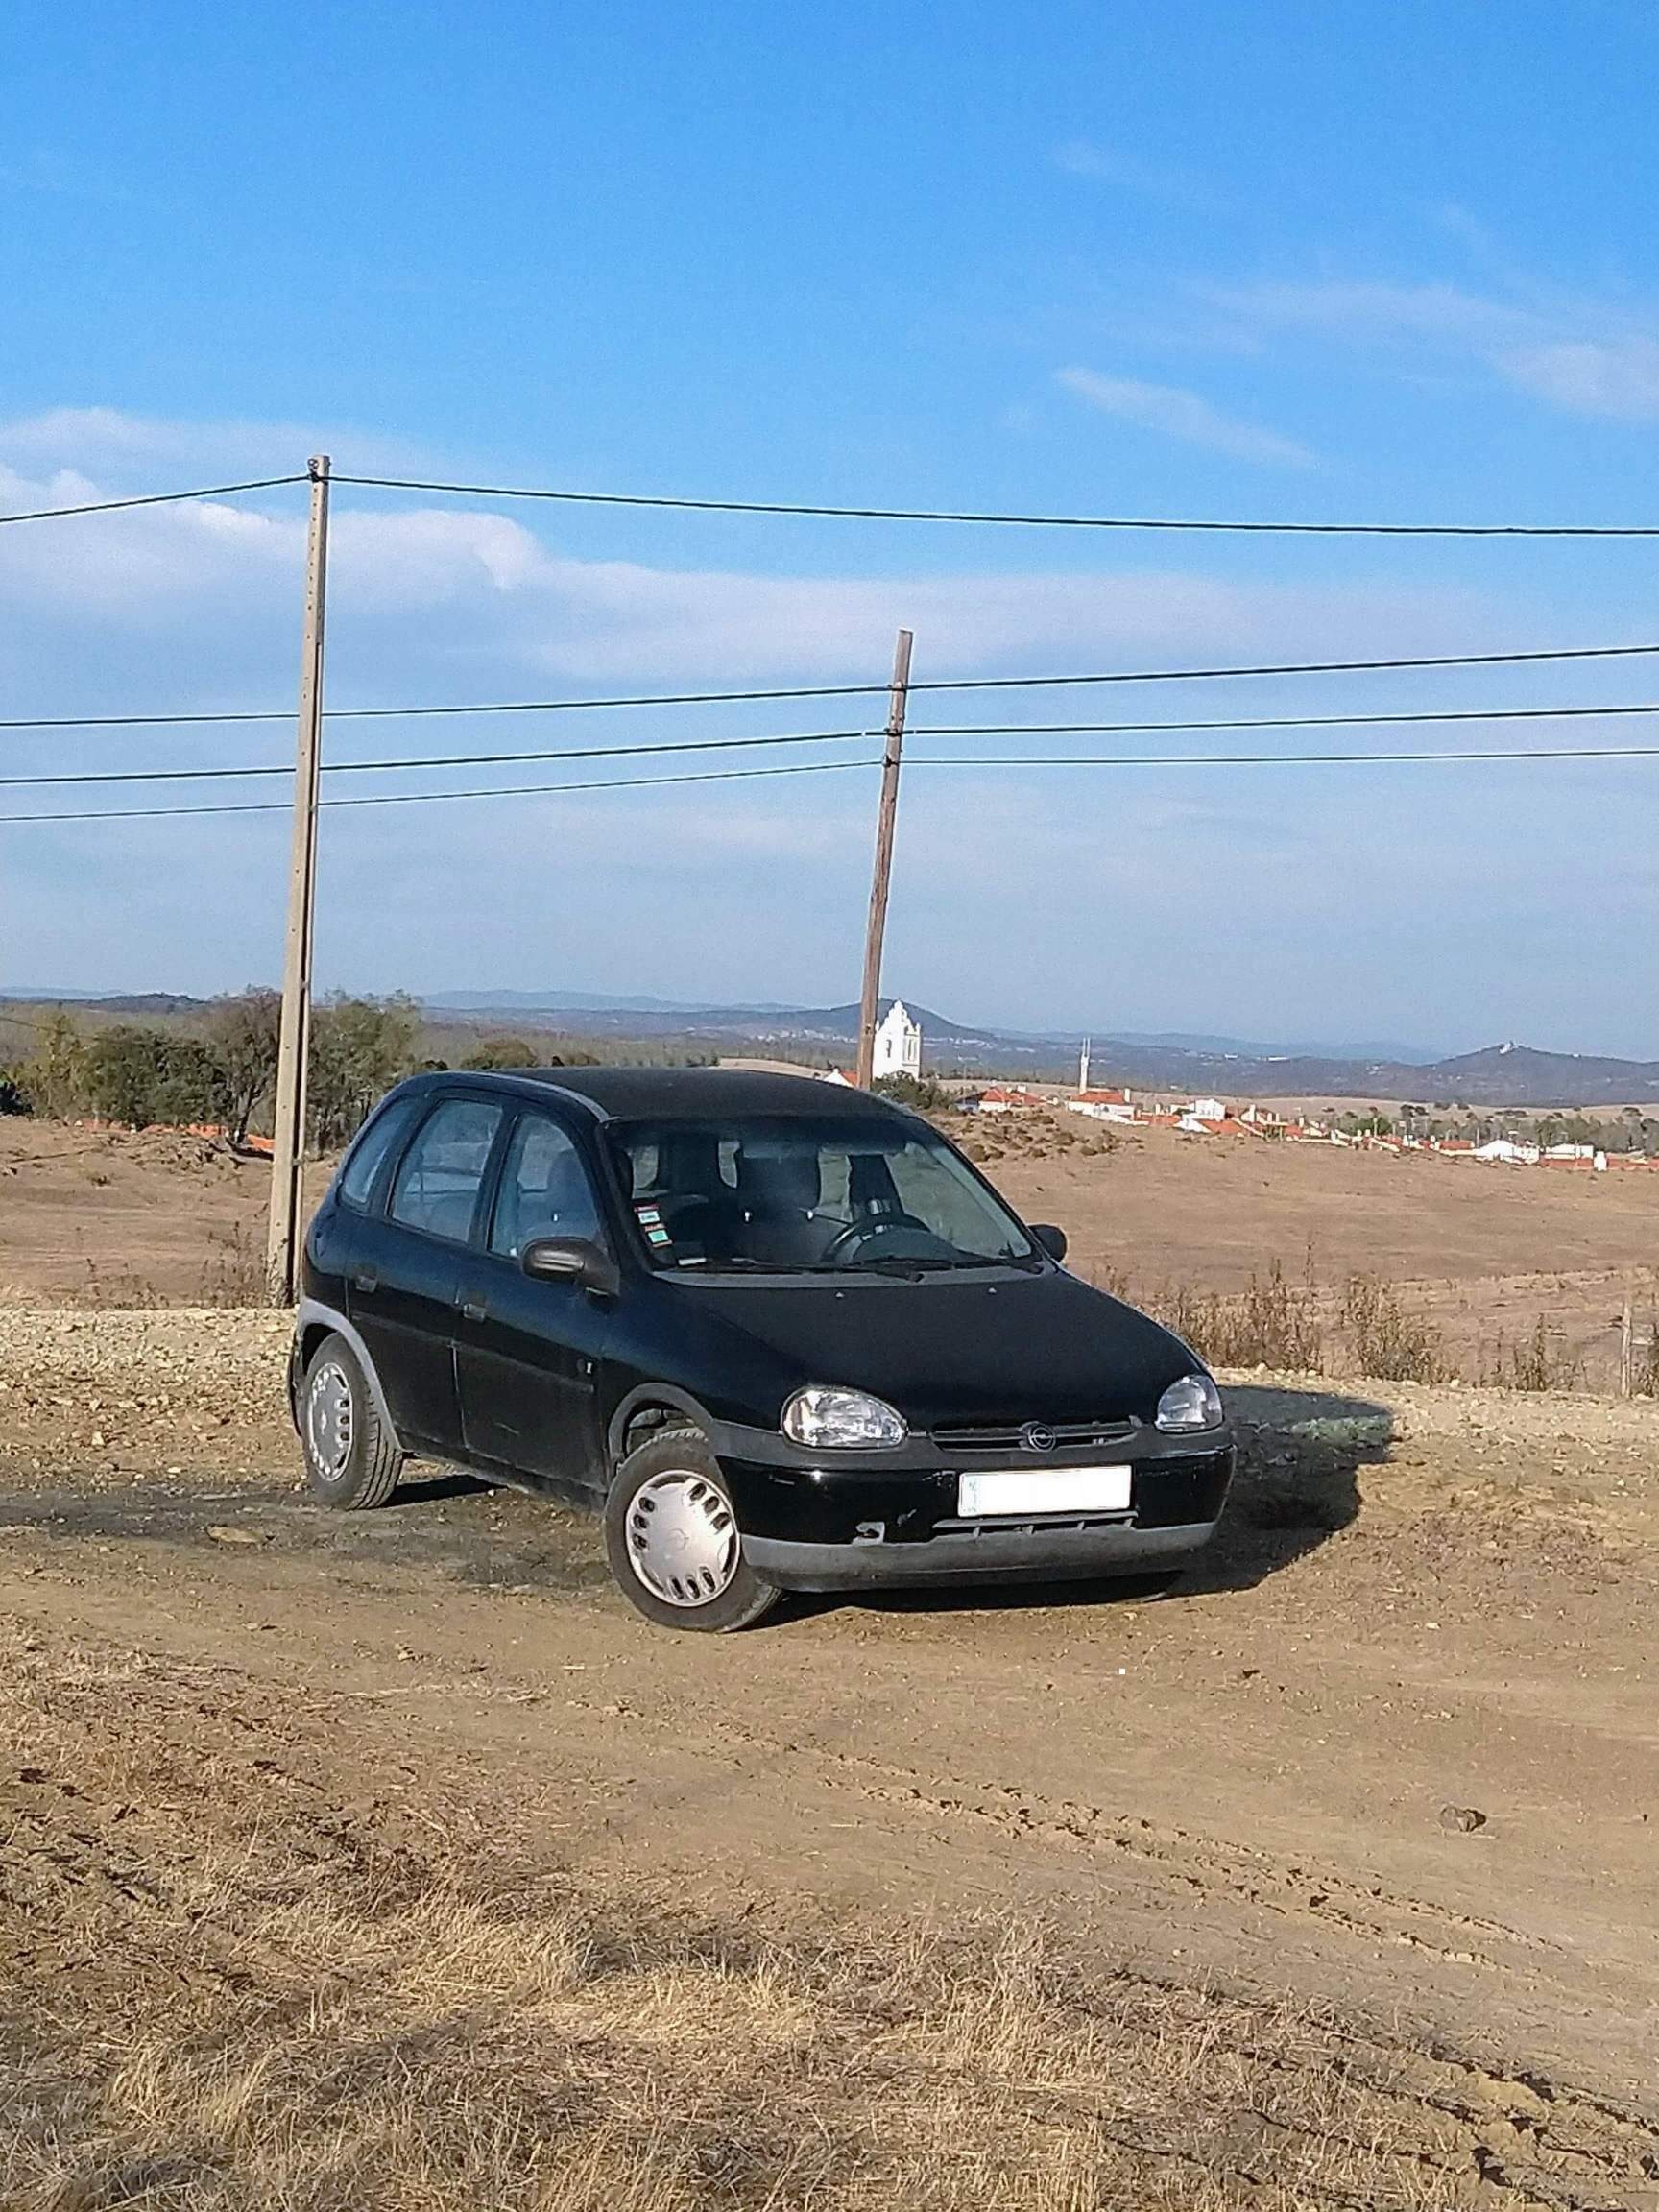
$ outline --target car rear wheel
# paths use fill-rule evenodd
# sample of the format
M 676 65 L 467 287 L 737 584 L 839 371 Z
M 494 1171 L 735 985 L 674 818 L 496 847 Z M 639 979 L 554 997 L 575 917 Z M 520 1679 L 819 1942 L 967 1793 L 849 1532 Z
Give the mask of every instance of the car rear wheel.
M 706 1632 L 731 1632 L 756 1623 L 776 1605 L 780 1592 L 758 1578 L 745 1562 L 734 1509 L 707 1439 L 693 1428 L 660 1431 L 625 1457 L 612 1486 L 605 1514 L 607 1551 L 613 1574 L 630 1603 L 657 1625 Z
M 322 1502 L 337 1509 L 359 1510 L 385 1505 L 396 1487 L 404 1455 L 379 1417 L 374 1397 L 357 1357 L 342 1336 L 331 1334 L 318 1346 L 306 1368 L 299 1398 L 299 1426 L 309 1487 Z

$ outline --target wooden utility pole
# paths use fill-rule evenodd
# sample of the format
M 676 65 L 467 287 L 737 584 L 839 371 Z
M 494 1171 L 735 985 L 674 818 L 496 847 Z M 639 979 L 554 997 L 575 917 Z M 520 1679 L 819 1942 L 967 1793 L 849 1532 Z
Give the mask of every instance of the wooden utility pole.
M 878 1011 L 882 951 L 889 891 L 907 692 L 913 638 L 911 631 L 900 629 L 896 642 L 866 941 L 856 1073 L 857 1083 L 868 1090 L 873 1080 L 875 1041 Z
M 267 1253 L 267 1291 L 274 1306 L 291 1305 L 297 1293 L 312 986 L 318 805 L 320 781 L 329 473 L 330 458 L 323 454 L 308 461 L 311 489 L 286 941 L 280 1022 Z
M 1623 1307 L 1621 1324 L 1620 1393 L 1623 1398 L 1629 1399 L 1634 1392 L 1634 1319 L 1632 1289 L 1627 1282 Z

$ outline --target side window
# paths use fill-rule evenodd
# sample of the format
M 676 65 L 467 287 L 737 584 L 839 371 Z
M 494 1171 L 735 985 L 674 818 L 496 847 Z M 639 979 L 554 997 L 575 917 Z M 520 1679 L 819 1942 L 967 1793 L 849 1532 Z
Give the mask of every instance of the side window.
M 361 1133 L 343 1166 L 338 1187 L 338 1198 L 356 1212 L 367 1208 L 379 1170 L 405 1135 L 424 1102 L 418 1094 L 401 1098 L 379 1113 Z
M 516 1258 L 528 1243 L 542 1238 L 576 1238 L 603 1240 L 601 1217 L 588 1172 L 573 1140 L 554 1119 L 531 1111 L 521 1117 L 508 1146 L 495 1204 L 489 1249 L 497 1254 Z
M 468 1240 L 482 1179 L 504 1111 L 498 1104 L 458 1097 L 440 1102 L 418 1132 L 397 1171 L 389 1208 L 390 1217 L 405 1225 L 460 1244 Z

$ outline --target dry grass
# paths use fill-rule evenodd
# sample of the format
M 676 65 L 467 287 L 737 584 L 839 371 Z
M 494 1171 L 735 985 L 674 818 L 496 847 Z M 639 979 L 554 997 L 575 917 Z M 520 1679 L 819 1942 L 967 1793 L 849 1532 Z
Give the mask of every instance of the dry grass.
M 1341 1320 L 1354 1364 L 1360 1375 L 1386 1381 L 1409 1381 L 1432 1384 L 1445 1380 L 1448 1368 L 1440 1332 L 1429 1315 L 1409 1312 L 1397 1286 L 1368 1275 L 1351 1277 L 1342 1294 Z
M 1344 1374 L 1380 1381 L 1437 1383 L 1452 1372 L 1440 1329 L 1431 1315 L 1411 1308 L 1400 1287 L 1371 1275 L 1353 1275 L 1337 1289 L 1319 1283 L 1310 1252 L 1300 1279 L 1290 1277 L 1277 1259 L 1240 1293 L 1227 1294 L 1183 1283 L 1139 1287 L 1121 1271 L 1095 1272 L 1097 1286 L 1141 1306 L 1170 1328 L 1214 1366 L 1310 1374 Z M 1510 1383 L 1508 1372 L 1492 1379 Z
M 6 1636 L 0 1709 L 0 1952 L 12 1964 L 0 1996 L 0 2200 L 17 2212 L 475 2212 L 889 2211 L 1079 2212 L 1105 2205 L 1185 2212 L 1376 2206 L 1417 2212 L 1462 2201 L 1471 2172 L 1456 2112 L 1411 2085 L 1412 2056 L 1297 2009 L 1160 1985 L 1068 1952 L 1032 1926 L 998 1918 L 946 1934 L 904 1925 L 792 1939 L 733 1914 L 722 1924 L 671 1913 L 649 1891 L 593 1893 L 434 1829 L 430 1847 L 375 1839 L 319 1797 L 260 1788 L 234 1738 L 262 1718 L 234 1684 Z M 219 1742 L 192 1736 L 204 1712 L 228 1724 Z
M 59 1986 L 57 2035 L 30 2039 L 29 2077 L 6 2101 L 12 2138 L 0 2144 L 17 2201 L 49 2212 L 100 2212 L 113 2204 L 323 2212 L 323 2207 L 584 2207 L 677 2212 L 714 2204 L 854 2208 L 1007 2205 L 1060 2212 L 1106 2201 L 1167 2207 L 1433 2202 L 1411 2163 L 1388 2152 L 1390 2085 L 1348 2079 L 1335 2038 L 1296 2013 L 1263 2014 L 1132 1982 L 1078 1985 L 1029 1932 L 986 1930 L 983 1947 L 911 1935 L 884 1948 L 747 1945 L 728 1931 L 668 1927 L 613 1898 L 597 1911 L 547 1883 L 491 1896 L 456 1876 L 390 1906 L 352 1882 L 317 1884 L 292 1899 L 259 1896 L 236 1867 L 215 1867 L 167 1940 L 134 1947 L 120 2001 L 80 2020 Z M 210 1980 L 189 1926 L 194 1915 L 237 1934 Z

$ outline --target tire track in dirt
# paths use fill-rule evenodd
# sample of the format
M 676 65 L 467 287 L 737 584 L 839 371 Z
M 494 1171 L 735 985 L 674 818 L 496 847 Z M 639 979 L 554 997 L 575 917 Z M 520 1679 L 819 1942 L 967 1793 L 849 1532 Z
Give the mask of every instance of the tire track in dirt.
M 1218 1892 L 1288 1920 L 1340 1931 L 1359 1942 L 1415 1950 L 1449 1963 L 1509 1976 L 1527 1969 L 1497 1960 L 1476 1946 L 1481 1940 L 1531 1954 L 1560 1953 L 1561 1947 L 1497 1920 L 1391 1892 L 1380 1883 L 1359 1883 L 1326 1869 L 1312 1870 L 1249 1845 L 1219 1841 L 1077 1799 L 1056 1799 L 1005 1783 L 974 1783 L 858 1753 L 811 1744 L 757 1728 L 728 1713 L 721 1719 L 719 1736 L 762 1757 L 775 1772 L 805 1762 L 828 1787 L 849 1789 L 867 1802 L 916 1811 L 941 1821 L 970 1820 L 1008 1834 L 1129 1856 L 1157 1876 L 1206 1896 Z M 683 1733 L 682 1719 L 644 1711 L 634 1703 L 565 1697 L 565 1708 L 610 1719 L 623 1719 L 672 1739 Z
M 189 1933 L 188 1978 L 273 1997 L 293 1982 L 293 1960 L 182 1910 L 205 1853 L 280 1846 L 288 1868 L 353 1867 L 391 1853 L 419 1885 L 446 1845 L 437 1820 L 425 1840 L 406 1841 L 405 1801 L 413 1791 L 487 1786 L 495 1748 L 462 1776 L 441 1737 L 414 1766 L 403 1717 L 466 1690 L 488 1705 L 497 1685 L 425 1681 L 385 1699 L 351 1689 L 296 1697 L 291 1684 L 225 1663 L 206 1666 L 132 1653 L 114 1699 L 106 1674 L 79 1693 L 47 1676 L 38 1695 L 54 1725 L 51 1769 L 13 1770 L 0 1785 L 0 1902 L 43 1944 L 56 1923 L 84 1942 L 88 1902 L 132 1944 L 132 1957 L 180 1976 L 179 1933 Z M 1452 2050 L 1323 2013 L 1307 2048 L 1268 2032 L 1272 2000 L 1218 2000 L 1216 2063 L 1241 2068 L 1254 2140 L 1197 2151 L 1160 2129 L 1123 2124 L 1130 2115 L 1089 2115 L 1122 2150 L 1212 2178 L 1217 2167 L 1267 2182 L 1260 2143 L 1269 2135 L 1361 2154 L 1398 2176 L 1398 2198 L 1361 2197 L 1310 2175 L 1304 2200 L 1343 2212 L 1375 2212 L 1378 2201 L 1491 2207 L 1512 2212 L 1659 2212 L 1659 2134 L 1650 2116 L 1531 2071 L 1480 2064 Z M 815 1781 L 880 1804 L 992 1822 L 998 1831 L 1098 1850 L 1127 1847 L 1163 1878 L 1190 1882 L 1203 1894 L 1280 1885 L 1286 1912 L 1310 1874 L 1304 1867 L 1074 1800 L 945 1779 L 889 1761 L 793 1740 L 727 1715 L 721 1759 L 732 1767 L 761 1762 L 774 1775 L 807 1768 Z M 585 1698 L 552 1686 L 522 1695 L 527 1708 L 682 1743 L 695 1701 Z M 1189 2005 L 1213 2001 L 1177 1977 L 1118 1968 L 1106 1984 Z M 1437 1908 L 1361 1884 L 1341 1886 L 1355 1905 L 1435 1916 Z M 142 1741 L 154 1788 L 134 1803 L 125 1746 Z M 1357 2095 L 1341 2108 L 1317 2087 L 1334 2064 Z M 212 1777 L 212 1791 L 197 1806 L 181 1784 L 193 1774 Z M 1280 2098 L 1271 2089 L 1274 2075 L 1308 2093 Z M 61 1973 L 79 1962 L 61 1952 L 40 1965 Z M 1527 1941 L 1497 1922 L 1480 1922 L 1489 1935 Z M 29 1661 L 44 1674 L 53 1654 L 37 1650 Z

